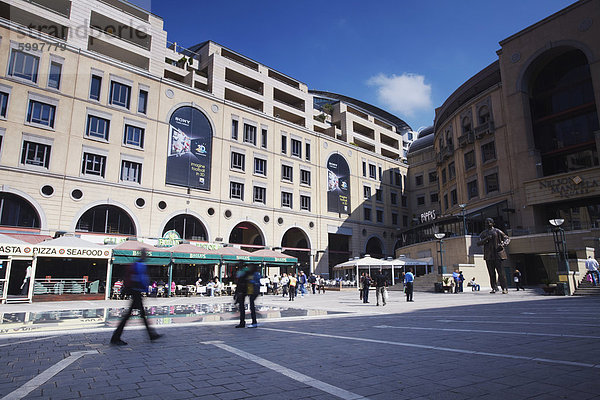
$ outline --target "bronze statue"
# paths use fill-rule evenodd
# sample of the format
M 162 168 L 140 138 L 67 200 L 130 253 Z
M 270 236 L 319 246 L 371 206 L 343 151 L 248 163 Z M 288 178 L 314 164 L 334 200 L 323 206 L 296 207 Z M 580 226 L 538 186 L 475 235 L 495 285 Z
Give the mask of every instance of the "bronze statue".
M 506 280 L 502 268 L 502 261 L 507 259 L 505 248 L 510 242 L 510 238 L 503 232 L 501 230 L 494 227 L 494 220 L 491 218 L 486 218 L 486 224 L 488 229 L 484 230 L 480 235 L 480 239 L 476 244 L 480 246 L 484 246 L 484 258 L 486 262 L 492 289 L 490 293 L 494 293 L 499 291 L 497 285 L 496 272 L 497 272 L 500 285 L 502 288 L 502 293 L 507 295 L 508 291 Z

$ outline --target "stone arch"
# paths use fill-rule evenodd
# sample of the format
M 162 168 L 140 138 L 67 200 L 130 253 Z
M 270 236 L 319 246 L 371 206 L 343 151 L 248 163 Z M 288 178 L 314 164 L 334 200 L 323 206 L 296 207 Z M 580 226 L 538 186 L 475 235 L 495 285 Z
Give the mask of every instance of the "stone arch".
M 367 240 L 365 246 L 365 254 L 369 254 L 372 258 L 381 258 L 385 257 L 385 249 L 384 242 L 379 235 L 371 235 Z
M 113 206 L 119 208 L 125 212 L 131 220 L 135 230 L 135 236 L 140 235 L 140 224 L 138 219 L 131 209 L 125 205 L 119 202 L 109 199 L 107 200 L 103 200 L 90 203 L 80 209 L 73 219 L 70 228 L 71 231 L 75 231 L 77 224 L 83 215 L 87 212 L 95 207 L 104 205 L 109 206 Z
M 158 233 L 158 237 L 162 237 L 164 233 L 167 228 L 167 224 L 172 220 L 178 216 L 183 215 L 188 215 L 197 219 L 201 223 L 205 233 L 206 238 L 203 240 L 210 241 L 211 236 L 208 223 L 200 214 L 192 210 L 186 208 L 186 209 L 174 211 L 164 218 Z M 182 239 L 190 240 L 189 238 L 185 238 L 181 235 Z M 195 238 L 191 240 L 196 240 Z
M 31 196 L 24 192 L 18 189 L 16 189 L 7 185 L 0 185 L 0 192 L 8 193 L 19 197 L 26 201 L 32 208 L 37 214 L 39 221 L 39 227 L 36 228 L 42 230 L 47 230 L 47 219 L 44 211 L 40 204 Z
M 266 243 L 265 235 L 258 223 L 249 219 L 245 219 L 247 220 L 238 222 L 230 231 L 227 242 L 233 244 L 245 245 L 249 245 L 249 248 L 260 246 L 264 247 Z

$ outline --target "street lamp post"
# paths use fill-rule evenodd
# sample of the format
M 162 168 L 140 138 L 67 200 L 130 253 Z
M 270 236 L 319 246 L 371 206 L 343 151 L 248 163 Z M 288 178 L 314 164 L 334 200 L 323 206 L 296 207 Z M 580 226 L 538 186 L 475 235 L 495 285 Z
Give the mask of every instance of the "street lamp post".
M 443 238 L 445 237 L 445 233 L 434 233 L 434 235 L 439 241 L 440 251 L 439 249 L 440 257 L 440 264 L 439 273 L 441 274 L 445 273 L 445 270 L 443 262 L 443 252 L 444 254 L 443 245 Z
M 560 227 L 564 223 L 564 219 L 556 218 L 558 219 L 550 219 L 549 222 L 553 227 L 553 233 L 555 249 L 558 261 L 558 274 L 568 274 L 570 270 L 568 260 L 568 255 L 564 230 Z
M 460 209 L 461 207 L 461 211 L 463 222 L 463 227 L 464 235 L 465 237 L 468 233 L 466 223 L 466 208 L 467 204 L 466 204 L 462 203 L 464 204 L 459 204 Z

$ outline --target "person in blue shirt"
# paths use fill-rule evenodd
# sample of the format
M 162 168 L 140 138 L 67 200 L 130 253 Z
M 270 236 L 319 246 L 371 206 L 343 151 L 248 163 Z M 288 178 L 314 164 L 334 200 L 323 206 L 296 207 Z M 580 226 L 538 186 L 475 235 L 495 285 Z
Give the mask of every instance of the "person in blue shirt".
M 413 302 L 413 288 L 414 276 L 412 268 L 408 270 L 408 271 L 405 275 L 404 279 L 405 289 L 407 300 L 407 302 Z
M 163 336 L 157 333 L 148 323 L 142 299 L 142 293 L 147 291 L 149 284 L 149 279 L 147 273 L 147 269 L 145 261 L 147 257 L 147 251 L 142 248 L 139 260 L 128 267 L 124 284 L 124 290 L 125 294 L 131 295 L 131 304 L 127 313 L 122 319 L 113 334 L 110 341 L 111 344 L 119 346 L 128 345 L 121 339 L 121 335 L 127 322 L 131 315 L 133 310 L 137 309 L 146 327 L 150 340 L 153 341 Z
M 460 274 L 458 270 L 459 269 L 455 269 L 452 275 L 453 280 L 455 284 L 454 289 L 455 287 L 454 293 L 459 293 L 460 289 Z

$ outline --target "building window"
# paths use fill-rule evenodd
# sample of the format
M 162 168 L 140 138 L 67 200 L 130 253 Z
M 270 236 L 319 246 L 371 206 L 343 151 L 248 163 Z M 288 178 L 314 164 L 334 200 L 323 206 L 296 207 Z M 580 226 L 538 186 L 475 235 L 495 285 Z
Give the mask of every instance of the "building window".
M 30 100 L 28 110 L 27 121 L 31 123 L 43 125 L 52 128 L 54 127 L 55 112 L 56 108 L 55 106 L 48 104 L 39 102 L 34 100 Z
M 100 99 L 101 87 L 102 77 L 101 77 L 97 75 L 92 75 L 91 77 L 90 90 L 89 98 L 93 100 L 99 101 Z
M 243 200 L 244 196 L 244 184 L 242 183 L 234 182 L 230 182 L 230 198 L 232 199 L 236 199 Z
M 430 201 L 433 205 L 434 204 L 439 202 L 439 194 L 437 193 L 431 193 L 430 196 Z
M 305 157 L 306 161 L 310 161 L 311 160 L 311 156 L 310 151 L 311 150 L 310 143 L 305 143 Z
M 302 145 L 301 141 L 295 139 L 291 139 L 291 155 L 297 157 L 301 158 L 302 156 Z
M 404 215 L 402 217 L 403 222 L 403 226 L 406 227 L 408 226 L 408 216 Z
M 433 183 L 437 182 L 438 178 L 437 173 L 437 171 L 432 171 L 434 172 L 429 172 L 428 177 L 430 185 L 432 183 Z
M 479 125 L 483 125 L 490 121 L 491 119 L 490 112 L 488 107 L 484 105 L 480 108 L 478 113 L 479 119 Z
M 301 169 L 300 172 L 300 182 L 301 184 L 310 186 L 311 184 L 311 173 L 309 170 L 305 170 Z
M 301 195 L 300 196 L 300 209 L 303 210 L 307 211 L 311 211 L 311 199 L 309 196 Z
M 475 197 L 478 197 L 478 189 L 477 180 L 474 180 L 467 183 L 467 187 L 468 199 L 471 199 Z
M 481 146 L 482 154 L 482 162 L 484 163 L 491 160 L 496 160 L 495 145 L 494 141 L 492 141 Z
M 393 192 L 391 192 L 390 195 L 390 200 L 392 205 L 396 205 L 397 203 L 397 193 Z
M 380 165 L 378 168 L 378 173 L 379 181 L 383 181 L 383 177 L 382 168 Z
M 244 139 L 243 139 L 245 143 L 250 143 L 254 145 L 256 145 L 257 137 L 257 129 L 254 125 L 244 124 Z
M 293 167 L 288 165 L 282 165 L 282 180 L 290 182 L 294 181 L 293 180 Z
M 418 196 L 416 200 L 417 200 L 417 205 L 420 206 L 421 206 L 425 205 L 425 196 Z
M 125 125 L 124 140 L 124 144 L 141 148 L 145 147 L 144 146 L 144 141 L 145 129 L 143 128 L 131 125 Z
M 263 159 L 258 158 L 254 158 L 254 174 L 260 175 L 262 176 L 266 176 L 266 171 L 267 161 Z
M 234 120 L 236 119 L 232 120 L 231 137 L 232 140 L 238 140 L 238 120 Z
M 457 190 L 455 189 L 453 189 L 450 194 L 451 196 L 451 202 L 452 206 L 456 205 L 458 203 L 457 196 Z
M 292 193 L 286 192 L 281 192 L 281 207 L 292 208 L 293 204 L 292 203 Z
M 474 167 L 475 167 L 476 160 L 475 159 L 475 153 L 473 150 L 464 154 L 465 170 L 469 170 Z
M 126 182 L 130 182 L 141 183 L 141 174 L 142 164 L 135 162 L 124 160 L 122 160 L 121 167 L 121 180 Z
M 88 115 L 88 118 L 86 130 L 86 136 L 96 138 L 102 139 L 108 141 L 109 135 L 109 131 L 110 121 L 106 119 L 98 117 L 94 115 Z
M 453 162 L 452 162 L 448 164 L 448 176 L 449 180 L 451 180 L 455 179 L 456 175 L 455 167 L 455 163 Z
M 287 154 L 287 137 L 286 135 L 282 135 L 281 138 L 281 153 L 283 154 Z
M 443 198 L 444 200 L 444 209 L 448 209 L 449 205 L 448 202 L 448 198 L 447 194 L 444 194 Z
M 23 144 L 21 159 L 21 163 L 25 165 L 32 165 L 47 168 L 49 167 L 49 160 L 50 156 L 51 146 L 39 143 L 28 141 L 24 141 Z
M 83 155 L 82 174 L 103 177 L 105 176 L 106 156 L 95 154 L 85 152 Z
M 487 194 L 491 192 L 499 191 L 499 185 L 498 174 L 496 173 L 492 173 L 494 174 L 486 175 L 484 178 L 485 183 L 486 193 Z
M 8 75 L 28 80 L 34 83 L 37 83 L 39 61 L 39 57 L 28 54 L 14 49 L 11 54 L 11 59 L 9 65 Z
M 136 236 L 135 226 L 128 214 L 118 207 L 109 205 L 103 205 L 94 207 L 83 214 L 76 224 L 76 231 L 85 232 L 92 232 L 114 234 L 131 235 Z
M 365 207 L 363 208 L 364 212 L 364 220 L 369 221 L 371 221 L 371 208 L 367 207 Z
M 369 186 L 363 186 L 363 198 L 366 199 L 370 199 L 371 195 L 371 187 Z
M 112 81 L 110 91 L 109 102 L 111 105 L 115 105 L 129 109 L 130 105 L 131 87 L 127 85 L 118 82 Z
M 381 189 L 376 189 L 376 191 L 375 195 L 376 201 L 381 202 L 383 201 L 383 190 Z
M 377 178 L 376 171 L 377 173 L 376 166 L 372 164 L 369 164 L 369 178 L 374 179 L 375 179 Z
M 408 199 L 406 195 L 402 195 L 401 198 L 402 207 L 408 207 L 407 202 L 408 204 Z
M 394 172 L 395 185 L 401 187 L 402 185 L 402 178 L 400 173 L 398 172 Z
M 231 155 L 231 169 L 239 170 L 241 171 L 245 171 L 245 154 L 234 152 L 232 150 Z
M 256 203 L 266 204 L 266 188 L 257 186 L 254 186 L 253 191 L 253 201 Z
M 0 117 L 5 118 L 6 118 L 7 114 L 7 110 L 8 104 L 9 94 L 5 92 L 0 92 Z
M 383 214 L 384 216 L 383 210 L 376 209 L 376 221 L 379 223 L 383 223 Z
M 420 175 L 415 177 L 415 185 L 418 186 L 423 186 L 424 182 L 423 175 Z
M 462 121 L 462 133 L 465 134 L 470 133 L 471 131 L 471 121 L 469 117 L 464 117 Z
M 57 89 L 58 90 L 60 86 L 61 78 L 61 76 L 62 64 L 61 64 L 57 62 L 53 61 L 50 64 L 50 68 L 48 78 L 48 84 L 47 84 L 49 88 Z
M 392 225 L 398 225 L 398 214 L 396 213 L 392 213 Z
M 144 114 L 148 113 L 147 112 L 148 92 L 149 91 L 144 90 L 140 90 L 139 92 L 138 101 L 138 112 Z
M 261 131 L 261 147 L 266 149 L 267 147 L 268 133 L 267 129 L 264 129 L 264 127 Z
M 362 163 L 362 176 L 365 177 L 367 176 L 366 163 L 364 160 Z

